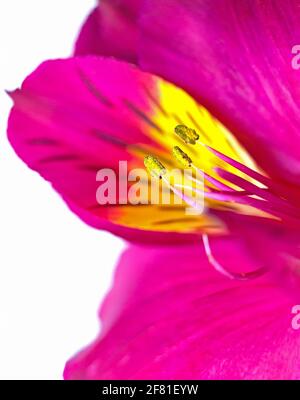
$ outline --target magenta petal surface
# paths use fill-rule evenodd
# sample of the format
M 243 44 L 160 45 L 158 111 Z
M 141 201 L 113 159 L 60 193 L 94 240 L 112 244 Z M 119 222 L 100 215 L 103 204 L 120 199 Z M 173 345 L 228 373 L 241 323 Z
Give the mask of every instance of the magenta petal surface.
M 257 261 L 262 267 L 267 268 L 271 275 L 273 280 L 277 284 L 298 302 L 300 291 L 299 266 L 300 251 L 299 242 L 299 230 L 288 229 L 282 225 L 269 221 L 257 221 L 250 217 L 234 214 L 227 215 L 223 213 L 222 218 L 232 235 L 234 235 L 244 242 L 248 251 Z
M 107 56 L 111 56 L 131 62 L 135 63 L 137 55 L 137 42 L 138 38 L 137 19 L 141 1 L 137 0 L 123 1 L 125 0 L 102 0 L 97 8 L 89 15 L 82 28 L 75 46 L 75 55 L 92 55 L 94 54 Z
M 97 340 L 67 363 L 64 375 L 66 379 L 256 379 L 300 379 L 299 358 L 299 333 L 291 327 L 293 301 L 266 276 L 254 281 L 240 282 L 230 280 L 215 272 L 207 261 L 200 243 L 199 246 L 159 247 L 136 246 L 129 248 L 122 257 L 116 275 L 113 288 L 106 299 L 100 313 L 103 324 L 102 333 Z M 228 239 L 214 239 L 212 243 L 217 258 L 236 268 L 253 266 L 253 260 L 247 257 L 241 244 Z
M 300 172 L 300 112 L 299 108 L 300 100 L 299 71 L 292 68 L 292 47 L 299 43 L 300 31 L 300 0 L 283 1 L 237 0 L 165 0 L 148 0 L 143 10 L 142 25 L 141 63 L 143 67 L 183 87 L 201 102 L 237 136 L 265 170 L 272 176 L 289 181 L 299 182 Z

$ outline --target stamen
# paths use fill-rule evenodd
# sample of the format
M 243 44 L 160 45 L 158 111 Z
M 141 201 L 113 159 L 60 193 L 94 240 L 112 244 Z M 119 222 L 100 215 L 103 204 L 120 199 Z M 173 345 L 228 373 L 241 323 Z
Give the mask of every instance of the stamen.
M 160 161 L 155 157 L 151 155 L 149 155 L 144 158 L 144 164 L 149 173 L 155 178 L 161 179 L 163 175 L 165 175 L 167 171 L 166 170 L 166 169 Z
M 226 185 L 217 179 L 213 177 L 207 173 L 202 171 L 193 164 L 192 163 L 192 168 L 196 171 L 198 175 L 200 175 L 202 174 L 205 179 L 217 188 L 221 190 L 232 192 L 235 190 L 230 187 L 231 186 Z M 193 176 L 189 177 L 191 180 L 197 182 L 197 181 Z M 211 186 L 210 189 L 211 190 L 212 190 Z
M 196 200 L 195 200 L 191 197 L 187 195 L 181 190 L 177 189 L 178 188 L 184 188 L 184 186 L 176 184 L 174 185 L 170 184 L 166 177 L 162 177 L 162 179 L 166 184 L 172 191 L 173 193 L 184 201 L 193 208 L 198 211 L 202 213 L 203 209 L 202 203 L 200 203 Z
M 173 149 L 173 154 L 178 161 L 185 167 L 191 167 L 192 163 L 192 161 L 190 157 L 183 151 L 177 146 L 176 145 Z
M 187 153 L 184 152 L 179 146 L 175 146 L 173 149 L 173 154 L 178 161 L 185 167 L 192 167 L 195 171 L 209 182 L 219 189 L 223 190 L 227 190 L 232 192 L 234 191 L 231 187 L 226 185 L 215 178 L 206 173 L 198 168 L 194 165 L 192 160 Z M 188 179 L 197 183 L 199 181 L 191 175 L 192 176 L 188 176 Z
M 221 264 L 216 260 L 212 253 L 211 247 L 210 246 L 209 239 L 207 234 L 203 234 L 202 237 L 204 247 L 206 255 L 210 263 L 215 269 L 217 271 L 223 275 L 230 279 L 239 280 L 246 281 L 244 280 L 249 280 L 257 278 L 261 276 L 266 272 L 266 268 L 262 267 L 256 270 L 250 272 L 240 273 L 231 272 L 228 270 Z
M 197 134 L 195 130 L 184 125 L 177 125 L 175 128 L 175 132 L 186 144 L 190 144 L 195 145 L 197 140 L 199 139 L 199 134 Z
M 163 165 L 157 158 L 151 155 L 149 155 L 144 158 L 144 164 L 149 173 L 154 177 L 160 179 L 164 180 L 163 181 L 175 195 L 179 197 L 192 207 L 196 209 L 199 209 L 199 204 L 190 197 L 186 195 L 179 190 L 173 185 L 171 184 L 166 176 L 167 172 L 166 168 Z
M 283 199 L 273 194 L 266 189 L 259 187 L 248 181 L 239 176 L 232 174 L 232 173 L 219 168 L 217 168 L 216 171 L 221 177 L 241 188 L 258 197 L 266 201 L 275 208 L 279 211 L 280 209 L 284 213 L 292 215 L 299 218 L 299 210 L 288 203 Z
M 197 173 L 189 175 L 190 185 L 171 184 L 164 166 L 156 157 L 149 155 L 144 160 L 144 164 L 151 175 L 162 180 L 175 194 L 196 210 L 203 211 L 203 205 L 195 201 L 194 194 L 201 195 L 216 202 L 215 209 L 223 203 L 228 202 L 235 204 L 239 212 L 254 214 L 247 207 L 261 211 L 256 215 L 264 216 L 261 212 L 267 213 L 268 218 L 274 218 L 293 226 L 298 224 L 300 213 L 297 208 L 290 202 L 286 192 L 281 190 L 280 184 L 273 182 L 270 178 L 213 148 L 199 140 L 199 135 L 195 130 L 181 124 L 175 127 L 175 132 L 185 144 L 202 146 L 216 158 L 223 161 L 222 168 L 217 167 L 218 161 L 215 166 L 213 176 L 202 170 L 195 165 L 189 155 L 178 146 L 173 147 L 173 154 L 177 161 L 185 168 L 191 168 Z M 204 248 L 210 264 L 219 272 L 230 279 L 245 280 L 257 278 L 266 272 L 266 268 L 262 268 L 249 272 L 232 272 L 222 265 L 213 255 L 207 234 L 203 233 L 202 237 Z M 186 195 L 185 189 L 191 191 Z M 239 209 L 238 204 L 244 205 Z
M 212 147 L 207 145 L 200 140 L 198 144 L 205 148 L 231 167 L 236 169 L 247 177 L 243 179 L 241 176 L 219 168 L 214 168 L 214 171 L 218 174 L 222 181 L 202 171 L 194 165 L 188 155 L 179 148 L 172 152 L 178 160 L 185 166 L 189 166 L 196 170 L 196 172 L 201 172 L 206 181 L 215 186 L 219 191 L 210 186 L 206 186 L 207 191 L 202 192 L 207 198 L 218 201 L 231 201 L 253 207 L 272 215 L 276 218 L 291 222 L 300 215 L 298 210 L 285 199 L 277 194 L 273 182 L 267 177 L 239 162 L 225 155 Z M 195 144 L 199 137 L 189 136 L 194 130 L 183 125 L 180 125 L 175 127 L 175 131 L 187 144 Z M 242 191 L 236 190 L 222 182 L 224 179 L 231 184 L 240 187 Z M 200 191 L 191 188 L 191 190 L 200 193 Z M 198 182 L 192 176 L 191 180 Z M 253 184 L 253 180 L 257 182 L 257 184 Z

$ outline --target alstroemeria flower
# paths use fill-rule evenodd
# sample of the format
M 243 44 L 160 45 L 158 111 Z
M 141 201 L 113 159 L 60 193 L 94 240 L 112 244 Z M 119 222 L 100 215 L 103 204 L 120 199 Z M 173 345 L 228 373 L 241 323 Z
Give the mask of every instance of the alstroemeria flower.
M 100 57 L 79 57 L 45 62 L 27 78 L 20 89 L 10 94 L 15 102 L 8 125 L 9 139 L 19 156 L 53 185 L 73 211 L 92 226 L 109 230 L 134 241 L 190 243 L 189 247 L 138 248 L 135 257 L 147 271 L 152 265 L 157 271 L 141 274 L 133 266 L 130 278 L 136 285 L 132 295 L 123 296 L 113 308 L 107 307 L 106 321 L 99 341 L 72 362 L 66 373 L 67 378 L 183 377 L 294 378 L 299 376 L 296 332 L 292 331 L 289 296 L 275 285 L 291 287 L 299 294 L 298 264 L 299 254 L 300 208 L 298 125 L 298 103 L 300 96 L 297 71 L 292 71 L 290 49 L 297 41 L 300 2 L 294 0 L 283 6 L 280 2 L 218 0 L 154 1 L 144 1 L 140 17 L 139 46 L 135 48 L 137 64 L 157 75 L 144 72 L 130 64 Z M 126 205 L 128 193 L 121 193 L 118 203 L 100 207 L 96 200 L 97 187 L 96 174 L 100 168 L 111 168 L 118 172 L 118 161 L 127 161 L 130 168 L 142 167 L 147 154 L 155 156 L 169 169 L 186 162 L 195 169 L 204 171 L 205 213 L 188 217 L 184 205 Z M 149 294 L 136 310 L 134 297 L 139 293 Z M 198 181 L 190 185 L 190 192 L 204 190 Z M 189 266 L 193 271 L 190 284 L 184 285 Z M 163 290 L 151 292 L 158 281 Z M 144 357 L 140 355 L 149 342 L 149 351 Z M 181 153 L 173 154 L 173 146 L 179 146 Z M 256 277 L 253 282 L 238 282 Z M 112 358 L 106 354 L 113 349 Z M 268 276 L 259 277 L 268 270 Z

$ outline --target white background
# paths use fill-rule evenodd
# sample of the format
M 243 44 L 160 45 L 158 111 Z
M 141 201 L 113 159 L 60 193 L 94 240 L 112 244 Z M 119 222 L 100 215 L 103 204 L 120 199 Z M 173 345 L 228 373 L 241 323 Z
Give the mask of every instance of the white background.
M 3 90 L 17 88 L 24 78 L 42 61 L 50 58 L 65 57 L 71 53 L 74 40 L 85 17 L 94 5 L 94 0 L 1 0 L 0 5 L 0 228 L 0 379 L 61 379 L 64 365 L 66 360 L 95 337 L 100 327 L 96 314 L 100 302 L 111 283 L 113 268 L 124 245 L 122 241 L 106 233 L 93 230 L 85 225 L 71 213 L 51 187 L 17 158 L 6 139 L 6 122 L 11 103 Z

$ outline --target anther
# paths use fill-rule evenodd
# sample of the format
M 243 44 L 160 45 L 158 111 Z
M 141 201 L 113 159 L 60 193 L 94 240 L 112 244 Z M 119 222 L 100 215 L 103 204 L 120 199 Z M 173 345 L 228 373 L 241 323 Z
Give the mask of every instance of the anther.
M 199 136 L 194 129 L 188 127 L 184 125 L 177 125 L 175 128 L 175 132 L 186 144 L 190 144 L 195 145 L 197 140 L 199 139 Z
M 162 163 L 155 157 L 151 155 L 149 155 L 144 158 L 144 164 L 149 173 L 154 177 L 159 179 L 163 178 L 161 177 L 166 174 L 166 170 Z
M 177 146 L 176 145 L 173 149 L 173 154 L 178 161 L 185 167 L 191 167 L 192 163 L 192 159 L 183 151 Z

